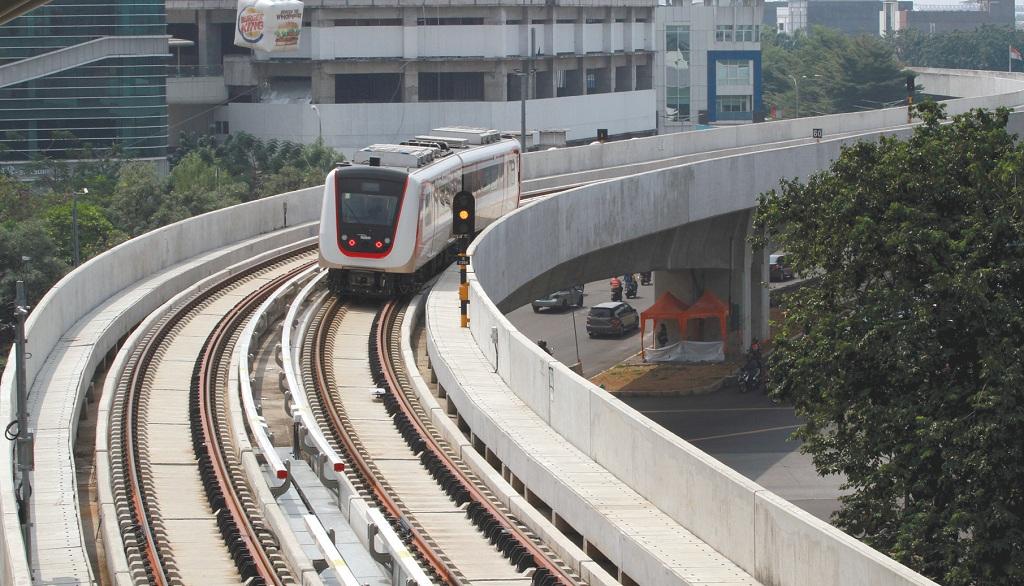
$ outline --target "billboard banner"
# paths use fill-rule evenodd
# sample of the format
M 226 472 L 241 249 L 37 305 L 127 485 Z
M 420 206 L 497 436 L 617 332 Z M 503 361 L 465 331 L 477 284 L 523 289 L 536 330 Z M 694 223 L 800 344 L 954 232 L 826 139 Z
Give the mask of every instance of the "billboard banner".
M 303 3 L 297 0 L 238 0 L 234 44 L 238 46 L 255 49 L 266 52 L 280 52 L 297 51 L 299 44 L 299 40 L 302 23 Z

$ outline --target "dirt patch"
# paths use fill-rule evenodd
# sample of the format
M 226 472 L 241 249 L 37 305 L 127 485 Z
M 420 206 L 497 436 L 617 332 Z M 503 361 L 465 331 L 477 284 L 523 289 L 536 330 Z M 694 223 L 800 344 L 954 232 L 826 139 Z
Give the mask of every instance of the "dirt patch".
M 745 356 L 731 356 L 723 363 L 697 363 L 693 364 L 665 363 L 650 364 L 642 362 L 638 353 L 623 362 L 591 378 L 591 382 L 618 396 L 668 396 L 698 394 L 716 391 L 726 383 L 733 379 L 745 360 Z M 775 336 L 779 324 L 785 316 L 781 307 L 772 307 L 769 314 L 771 335 Z M 771 340 L 761 341 L 762 351 L 767 355 L 771 350 Z
M 669 363 L 647 364 L 620 364 L 593 377 L 590 381 L 617 395 L 671 395 L 698 394 L 717 390 L 727 378 L 732 377 L 742 364 L 740 360 L 733 359 L 720 363 L 682 364 Z

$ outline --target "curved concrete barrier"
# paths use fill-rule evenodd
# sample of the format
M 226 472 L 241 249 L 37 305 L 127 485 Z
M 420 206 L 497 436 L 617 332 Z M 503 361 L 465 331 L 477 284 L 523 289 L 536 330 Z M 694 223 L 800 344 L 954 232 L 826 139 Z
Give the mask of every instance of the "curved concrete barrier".
M 62 472 L 74 477 L 72 451 L 81 407 L 90 378 L 107 351 L 148 314 L 185 287 L 244 258 L 315 234 L 320 207 L 322 187 L 314 187 L 212 212 L 156 230 L 129 241 L 89 261 L 58 282 L 33 309 L 26 326 L 29 354 L 26 371 L 30 405 L 46 412 L 46 422 L 54 432 L 36 440 L 36 451 L 52 449 L 65 455 L 66 468 L 48 471 L 38 467 L 33 474 L 36 486 L 47 486 L 42 476 Z M 12 449 L 10 443 L 0 453 L 0 584 L 30 584 L 32 580 L 30 560 L 26 554 L 14 494 Z M 0 420 L 9 421 L 15 414 L 14 367 L 5 369 L 0 385 Z M 71 376 L 40 383 L 39 376 L 44 369 L 56 368 L 62 357 L 54 353 L 62 344 L 79 350 L 68 370 Z M 197 271 L 185 270 L 160 281 L 152 276 L 187 261 L 204 266 Z M 270 236 L 277 231 L 277 235 L 232 249 L 229 254 L 219 254 L 217 250 L 262 235 Z M 78 520 L 76 489 L 60 506 L 76 509 L 66 518 Z M 86 338 L 77 329 L 88 315 L 96 319 Z M 35 430 L 39 412 L 30 414 L 31 428 Z M 118 304 L 126 295 L 132 297 L 132 303 Z M 8 364 L 15 365 L 13 350 Z
M 704 161 L 585 186 L 525 207 L 487 228 L 470 248 L 474 272 L 470 273 L 470 327 L 480 352 L 520 400 L 574 446 L 759 581 L 775 585 L 832 584 L 917 585 L 934 583 L 749 481 L 560 365 L 551 365 L 550 357 L 514 328 L 497 306 L 512 306 L 551 287 L 536 277 L 596 251 L 694 222 L 752 208 L 759 193 L 777 187 L 780 178 L 805 177 L 826 167 L 838 156 L 842 145 L 860 139 L 874 140 L 882 134 L 905 136 L 912 130 L 906 124 L 900 129 Z M 919 80 L 937 86 L 936 92 L 1004 92 L 998 95 L 949 101 L 948 110 L 952 114 L 978 107 L 1017 106 L 1024 102 L 1024 77 L 921 70 Z M 650 156 L 653 150 L 683 139 L 681 134 L 553 152 L 542 172 L 528 164 L 531 174 L 571 172 Z M 786 135 L 833 123 L 847 131 L 871 119 L 894 125 L 907 113 L 903 109 L 866 114 L 851 114 L 722 130 L 723 140 L 743 140 L 781 128 Z M 528 454 L 513 438 L 500 439 L 494 448 L 517 476 L 530 473 L 515 463 L 528 461 Z M 439 378 L 461 385 L 456 357 L 431 356 Z M 611 264 L 588 263 L 572 273 L 575 281 L 602 278 L 620 259 L 611 258 Z M 458 411 L 468 421 L 493 424 L 464 394 Z M 1011 132 L 1024 127 L 1024 113 L 1011 115 Z M 503 438 L 501 430 L 474 429 L 475 434 Z M 556 494 L 546 494 L 546 502 L 564 501 Z M 618 564 L 630 556 L 623 550 Z M 522 284 L 537 281 L 532 290 Z M 553 491 L 549 484 L 536 490 Z M 715 130 L 706 133 L 713 142 Z

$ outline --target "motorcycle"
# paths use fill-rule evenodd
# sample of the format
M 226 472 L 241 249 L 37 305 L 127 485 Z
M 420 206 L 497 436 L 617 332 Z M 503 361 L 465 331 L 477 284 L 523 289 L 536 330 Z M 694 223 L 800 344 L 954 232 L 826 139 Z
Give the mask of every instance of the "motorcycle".
M 625 292 L 625 296 L 630 299 L 635 299 L 637 296 L 637 285 L 636 281 L 631 281 L 626 284 Z
M 623 291 L 621 287 L 617 287 L 612 289 L 611 294 L 611 302 L 622 302 L 622 293 Z
M 751 391 L 762 392 L 767 392 L 767 387 L 764 374 L 764 368 L 761 360 L 760 351 L 756 349 L 752 349 L 747 352 L 747 360 L 740 372 L 738 376 L 739 391 L 744 394 Z
M 650 286 L 652 283 L 652 272 L 649 271 L 645 272 L 640 272 L 640 279 L 641 285 L 646 286 Z

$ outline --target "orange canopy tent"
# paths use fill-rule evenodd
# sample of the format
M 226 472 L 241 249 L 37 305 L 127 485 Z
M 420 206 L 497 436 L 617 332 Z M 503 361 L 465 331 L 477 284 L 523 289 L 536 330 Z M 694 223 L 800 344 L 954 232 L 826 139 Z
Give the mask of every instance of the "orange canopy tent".
M 669 292 L 664 292 L 653 305 L 641 313 L 640 331 L 641 349 L 642 358 L 644 355 L 644 332 L 647 320 L 677 320 L 680 325 L 680 331 L 685 332 L 685 328 L 687 307 L 686 304 L 681 301 Z
M 706 290 L 697 301 L 686 310 L 685 316 L 685 320 L 709 318 L 718 318 L 720 327 L 721 340 L 724 344 L 727 339 L 727 319 L 729 312 L 728 306 L 709 290 Z

